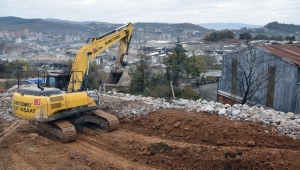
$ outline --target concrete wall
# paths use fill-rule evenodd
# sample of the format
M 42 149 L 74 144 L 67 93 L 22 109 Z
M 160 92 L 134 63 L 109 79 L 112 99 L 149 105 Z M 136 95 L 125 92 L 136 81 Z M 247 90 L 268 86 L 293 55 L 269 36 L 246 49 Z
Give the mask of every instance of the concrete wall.
M 218 86 L 218 82 L 214 83 L 213 83 L 201 85 L 198 88 L 198 92 L 201 99 L 204 99 L 208 101 L 212 101 L 216 102 L 217 100 L 217 94 Z

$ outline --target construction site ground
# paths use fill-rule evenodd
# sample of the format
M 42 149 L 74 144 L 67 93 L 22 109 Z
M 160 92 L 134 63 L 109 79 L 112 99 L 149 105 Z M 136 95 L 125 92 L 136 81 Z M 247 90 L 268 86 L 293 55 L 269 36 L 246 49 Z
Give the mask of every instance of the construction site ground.
M 37 132 L 26 120 L 18 120 L 11 122 L 0 120 L 0 169 L 14 169 L 31 170 L 35 169 L 46 170 L 64 170 L 68 169 L 73 170 L 82 170 L 97 169 L 101 170 L 110 169 L 132 169 L 136 170 L 157 169 L 183 170 L 196 169 L 214 169 L 218 170 L 241 169 L 300 169 L 300 140 L 295 140 L 278 132 L 275 127 L 264 125 L 259 123 L 239 121 L 232 121 L 214 114 L 204 113 L 187 113 L 182 110 L 171 109 L 169 110 L 158 110 L 147 115 L 134 118 L 119 117 L 120 122 L 120 126 L 119 130 L 108 133 L 92 127 L 85 127 L 78 130 L 78 136 L 76 141 L 71 143 L 62 143 Z

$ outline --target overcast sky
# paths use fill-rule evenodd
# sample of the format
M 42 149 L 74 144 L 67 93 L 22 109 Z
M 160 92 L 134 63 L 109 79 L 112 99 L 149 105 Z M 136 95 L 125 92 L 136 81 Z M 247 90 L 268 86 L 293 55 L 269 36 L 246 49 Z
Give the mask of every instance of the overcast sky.
M 260 25 L 264 25 L 273 21 L 278 21 L 279 23 L 294 24 L 300 25 L 300 0 L 0 0 L 0 16 L 14 16 L 24 18 L 52 18 L 75 21 L 95 21 L 115 23 L 140 22 L 157 22 L 180 23 L 185 22 L 197 24 L 204 23 L 220 22 L 231 23 L 242 23 Z

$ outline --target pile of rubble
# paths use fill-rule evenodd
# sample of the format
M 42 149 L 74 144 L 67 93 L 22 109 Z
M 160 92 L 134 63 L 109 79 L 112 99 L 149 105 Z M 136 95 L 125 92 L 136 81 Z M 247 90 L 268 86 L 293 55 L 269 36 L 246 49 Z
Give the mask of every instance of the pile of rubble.
M 18 86 L 16 85 L 11 88 L 5 93 L 0 94 L 0 120 L 3 119 L 7 121 L 12 121 L 17 119 L 12 113 L 12 93 L 16 91 Z
M 228 104 L 223 104 L 216 102 L 212 101 L 208 102 L 200 99 L 196 101 L 183 99 L 177 99 L 179 100 L 171 99 L 157 98 L 136 96 L 120 93 L 115 93 L 109 92 L 108 95 L 112 98 L 118 99 L 119 103 L 113 100 L 106 100 L 100 101 L 101 107 L 107 107 L 114 108 L 115 111 L 114 114 L 118 114 L 120 116 L 131 116 L 143 115 L 158 109 L 169 109 L 171 108 L 184 109 L 188 112 L 194 111 L 199 112 L 208 112 L 212 114 L 217 114 L 221 116 L 224 116 L 231 120 L 238 120 L 258 122 L 265 124 L 277 126 L 275 127 L 284 134 L 289 136 L 295 139 L 300 137 L 300 117 L 291 112 L 286 113 L 274 110 L 275 109 L 267 109 L 260 107 L 255 106 L 251 107 L 247 105 L 236 104 L 232 106 Z M 119 104 L 125 101 L 134 101 L 138 103 L 145 103 L 146 105 Z
M 11 104 L 12 106 L 11 99 L 12 101 L 11 96 L 9 93 L 2 93 L 4 94 L 0 94 L 0 120 L 3 119 L 8 121 L 12 121 L 17 119 L 12 113 L 12 109 Z
M 300 137 L 300 117 L 291 112 L 286 113 L 278 111 L 271 109 L 267 109 L 260 107 L 255 106 L 251 107 L 247 105 L 236 104 L 232 106 L 228 104 L 224 105 L 220 103 L 211 101 L 210 103 L 205 100 L 197 100 L 197 101 L 182 99 L 177 100 L 173 99 L 155 98 L 149 97 L 135 96 L 128 94 L 119 93 L 107 92 L 107 94 L 103 94 L 100 100 L 100 104 L 101 108 L 109 109 L 115 114 L 119 116 L 123 116 L 134 117 L 140 115 L 144 115 L 156 110 L 161 109 L 169 109 L 173 108 L 178 109 L 184 109 L 188 112 L 194 111 L 199 112 L 208 112 L 212 114 L 217 114 L 221 116 L 224 116 L 231 120 L 238 120 L 259 122 L 264 124 L 268 124 L 276 126 L 278 130 L 287 135 L 295 139 Z M 4 119 L 8 121 L 16 120 L 16 118 L 12 113 L 11 102 L 12 98 L 12 94 L 17 88 L 17 86 L 14 86 L 5 93 L 0 94 L 1 99 L 0 106 L 0 119 Z

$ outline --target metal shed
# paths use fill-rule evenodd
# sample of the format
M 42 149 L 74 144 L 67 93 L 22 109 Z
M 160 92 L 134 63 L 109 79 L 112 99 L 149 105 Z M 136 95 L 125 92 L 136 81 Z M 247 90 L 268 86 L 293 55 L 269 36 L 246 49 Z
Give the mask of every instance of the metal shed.
M 257 103 L 264 106 L 271 107 L 279 111 L 288 112 L 300 113 L 300 44 L 295 44 L 289 45 L 274 45 L 255 47 L 224 54 L 222 57 L 223 63 L 222 72 L 222 76 L 218 86 L 218 101 L 231 104 L 237 103 L 241 103 L 243 94 L 241 89 L 244 87 L 238 84 L 239 77 L 232 73 L 237 69 L 233 69 L 226 67 L 224 63 L 229 62 L 233 68 L 235 66 L 231 56 L 239 54 L 240 55 L 246 55 L 253 50 L 257 51 L 260 55 L 257 69 L 263 69 L 267 72 L 268 76 L 273 76 L 274 78 L 260 84 L 260 86 L 266 87 L 255 92 L 249 103 Z M 244 69 L 248 69 L 245 65 Z M 247 62 L 248 61 L 244 61 L 240 63 Z

